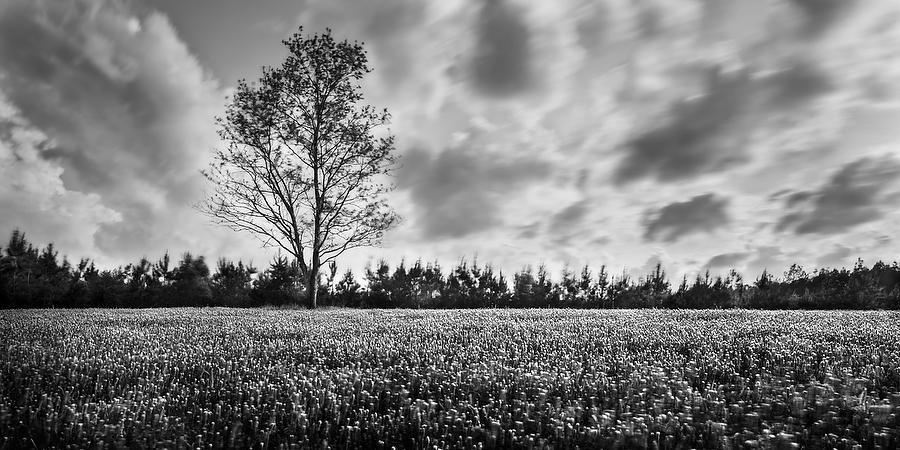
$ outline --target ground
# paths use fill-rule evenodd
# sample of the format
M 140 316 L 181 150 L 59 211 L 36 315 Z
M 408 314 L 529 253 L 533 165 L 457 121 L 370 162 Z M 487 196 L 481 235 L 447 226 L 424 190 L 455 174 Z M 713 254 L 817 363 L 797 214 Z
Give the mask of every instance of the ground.
M 293 310 L 212 309 L 97 310 L 0 310 L 0 378 L 0 448 L 110 445 L 118 447 L 265 447 L 400 448 L 515 447 L 588 448 L 789 448 L 793 446 L 852 448 L 897 448 L 900 441 L 900 312 L 868 312 L 597 310 Z

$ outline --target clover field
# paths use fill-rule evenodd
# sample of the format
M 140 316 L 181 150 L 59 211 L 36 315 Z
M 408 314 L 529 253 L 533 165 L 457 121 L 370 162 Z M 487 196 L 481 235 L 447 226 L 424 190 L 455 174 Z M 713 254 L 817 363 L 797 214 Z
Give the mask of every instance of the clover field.
M 92 310 L 0 310 L 0 448 L 48 447 L 179 448 L 255 447 L 260 448 L 718 448 L 898 448 L 900 437 L 900 312 L 696 310 L 307 310 L 207 309 Z

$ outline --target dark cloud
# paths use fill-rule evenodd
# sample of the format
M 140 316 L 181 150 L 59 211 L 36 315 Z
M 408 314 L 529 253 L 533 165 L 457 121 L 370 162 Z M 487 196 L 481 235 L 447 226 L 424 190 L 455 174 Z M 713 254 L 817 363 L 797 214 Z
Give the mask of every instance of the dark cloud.
M 791 3 L 803 13 L 805 21 L 804 24 L 804 32 L 811 35 L 817 35 L 825 31 L 829 28 L 841 18 L 849 7 L 856 1 L 852 0 L 791 0 Z
M 729 167 L 746 159 L 740 142 L 728 142 L 727 136 L 734 133 L 732 126 L 742 113 L 743 106 L 752 91 L 751 81 L 746 73 L 723 75 L 716 70 L 710 73 L 708 94 L 699 99 L 679 102 L 672 109 L 670 123 L 641 134 L 628 145 L 628 152 L 616 170 L 614 176 L 617 183 L 625 183 L 638 178 L 652 176 L 661 181 L 672 181 Z
M 726 40 L 744 48 L 754 45 L 766 34 L 768 6 L 765 2 L 749 2 L 742 0 L 703 0 L 703 16 L 701 20 L 701 28 L 703 36 L 714 42 Z
M 589 209 L 590 203 L 588 200 L 580 200 L 562 209 L 551 217 L 547 225 L 546 232 L 552 246 L 556 248 L 569 245 L 573 242 L 582 242 L 586 237 L 587 231 L 581 226 L 584 219 L 590 211 Z
M 847 164 L 839 170 L 822 186 L 818 190 L 796 192 L 786 198 L 785 205 L 788 210 L 777 223 L 776 230 L 780 231 L 789 230 L 797 234 L 806 234 L 819 233 L 823 234 L 840 233 L 858 225 L 876 220 L 882 217 L 886 210 L 897 210 L 896 198 L 891 196 L 888 189 L 895 184 L 900 174 L 900 163 L 895 158 L 887 156 L 880 158 L 863 158 Z
M 96 161 L 98 156 L 60 145 L 53 145 L 41 152 L 41 156 L 50 161 L 57 162 L 68 169 L 62 173 L 62 178 L 66 185 L 78 190 L 93 191 L 116 184 L 115 173 L 104 167 L 103 161 Z
M 741 252 L 736 252 L 734 253 L 724 253 L 713 256 L 705 265 L 707 267 L 711 269 L 728 269 L 733 268 L 738 264 L 746 260 L 750 255 L 749 253 Z
M 580 14 L 575 23 L 575 30 L 577 34 L 579 44 L 585 49 L 590 52 L 598 48 L 603 42 L 607 34 L 608 22 L 608 15 L 607 6 L 599 2 L 594 3 L 590 3 L 585 6 L 588 10 L 586 13 Z
M 471 73 L 474 84 L 481 92 L 493 96 L 507 96 L 519 93 L 529 87 L 532 78 L 530 32 L 519 11 L 504 0 L 487 0 L 480 12 L 476 27 L 477 39 L 471 64 Z
M 790 208 L 803 203 L 810 199 L 813 195 L 813 192 L 803 191 L 797 191 L 799 192 L 794 192 L 786 196 L 784 200 L 785 205 Z
M 648 211 L 645 226 L 644 238 L 648 240 L 661 240 L 667 242 L 673 242 L 686 235 L 697 232 L 711 232 L 726 225 L 730 219 L 726 210 L 728 200 L 711 194 L 697 195 L 687 202 L 675 202 L 654 211 Z
M 554 215 L 550 222 L 550 232 L 555 234 L 561 231 L 568 231 L 572 228 L 578 226 L 589 211 L 589 202 L 584 200 L 573 203 Z
M 535 222 L 528 225 L 518 227 L 519 232 L 518 237 L 521 239 L 531 239 L 536 238 L 540 229 L 540 222 Z
M 620 185 L 641 178 L 650 177 L 663 182 L 671 182 L 727 169 L 748 160 L 747 147 L 751 133 L 776 114 L 791 112 L 820 96 L 835 89 L 828 77 L 812 63 L 794 60 L 786 69 L 765 75 L 754 74 L 748 70 L 726 73 L 715 67 L 707 71 L 706 94 L 699 98 L 680 101 L 671 106 L 669 123 L 648 130 L 629 142 L 625 147 L 626 155 L 615 170 L 614 181 Z
M 436 155 L 420 150 L 409 151 L 403 158 L 403 165 L 398 174 L 399 189 L 409 191 L 413 204 L 417 207 L 416 222 L 425 238 L 460 237 L 489 229 L 502 223 L 501 209 L 515 189 L 537 179 L 541 179 L 549 175 L 549 166 L 545 162 L 529 159 L 517 159 L 489 154 L 473 147 L 471 141 L 459 146 L 445 149 Z
M 575 186 L 578 190 L 583 192 L 586 189 L 591 173 L 590 169 L 586 168 L 581 168 L 577 173 L 575 182 Z
M 643 37 L 648 38 L 653 38 L 662 35 L 664 31 L 664 11 L 660 8 L 650 2 L 639 2 L 637 17 L 638 30 Z
M 365 30 L 369 36 L 377 37 L 385 37 L 400 34 L 404 29 L 418 24 L 424 11 L 424 5 L 418 2 L 401 0 L 383 0 L 379 5 L 374 6 L 370 16 L 367 21 Z M 379 2 L 363 2 L 366 4 L 377 3 Z M 359 6 L 358 2 L 354 7 Z M 346 9 L 354 9 L 350 7 Z
M 784 108 L 801 104 L 833 90 L 834 86 L 831 80 L 825 73 L 812 63 L 807 61 L 797 61 L 794 65 L 767 78 L 764 83 L 770 90 L 770 96 L 772 100 L 772 106 L 778 108 Z

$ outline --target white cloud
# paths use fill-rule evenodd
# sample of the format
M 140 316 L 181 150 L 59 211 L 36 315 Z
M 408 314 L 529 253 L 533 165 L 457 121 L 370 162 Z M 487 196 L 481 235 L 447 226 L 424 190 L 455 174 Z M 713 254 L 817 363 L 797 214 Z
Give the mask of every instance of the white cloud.
M 0 230 L 7 232 L 20 227 L 34 243 L 45 244 L 52 241 L 74 258 L 97 254 L 92 237 L 102 225 L 118 223 L 122 219 L 119 213 L 103 205 L 98 195 L 66 189 L 61 178 L 64 169 L 40 157 L 41 149 L 49 144 L 48 137 L 28 124 L 9 103 L 0 96 L 0 126 L 4 131 L 0 136 Z

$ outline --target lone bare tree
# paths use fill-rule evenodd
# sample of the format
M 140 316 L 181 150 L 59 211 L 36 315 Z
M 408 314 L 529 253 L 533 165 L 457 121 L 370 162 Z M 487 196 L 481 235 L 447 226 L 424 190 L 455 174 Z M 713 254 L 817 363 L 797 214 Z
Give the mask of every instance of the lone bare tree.
M 389 119 L 389 112 L 364 105 L 359 82 L 370 70 L 362 43 L 335 40 L 329 30 L 321 34 L 303 35 L 302 28 L 284 42 L 290 52 L 280 67 L 263 67 L 260 81 L 250 84 L 241 79 L 223 118 L 217 118 L 220 136 L 227 145 L 217 151 L 209 168 L 202 173 L 214 186 L 214 190 L 198 207 L 215 222 L 237 231 L 250 232 L 262 240 L 264 245 L 281 248 L 294 258 L 305 283 L 310 307 L 316 308 L 319 270 L 351 248 L 379 244 L 385 231 L 397 222 L 398 217 L 386 204 L 383 194 L 392 188 L 385 180 L 396 164 L 393 136 L 380 132 Z

